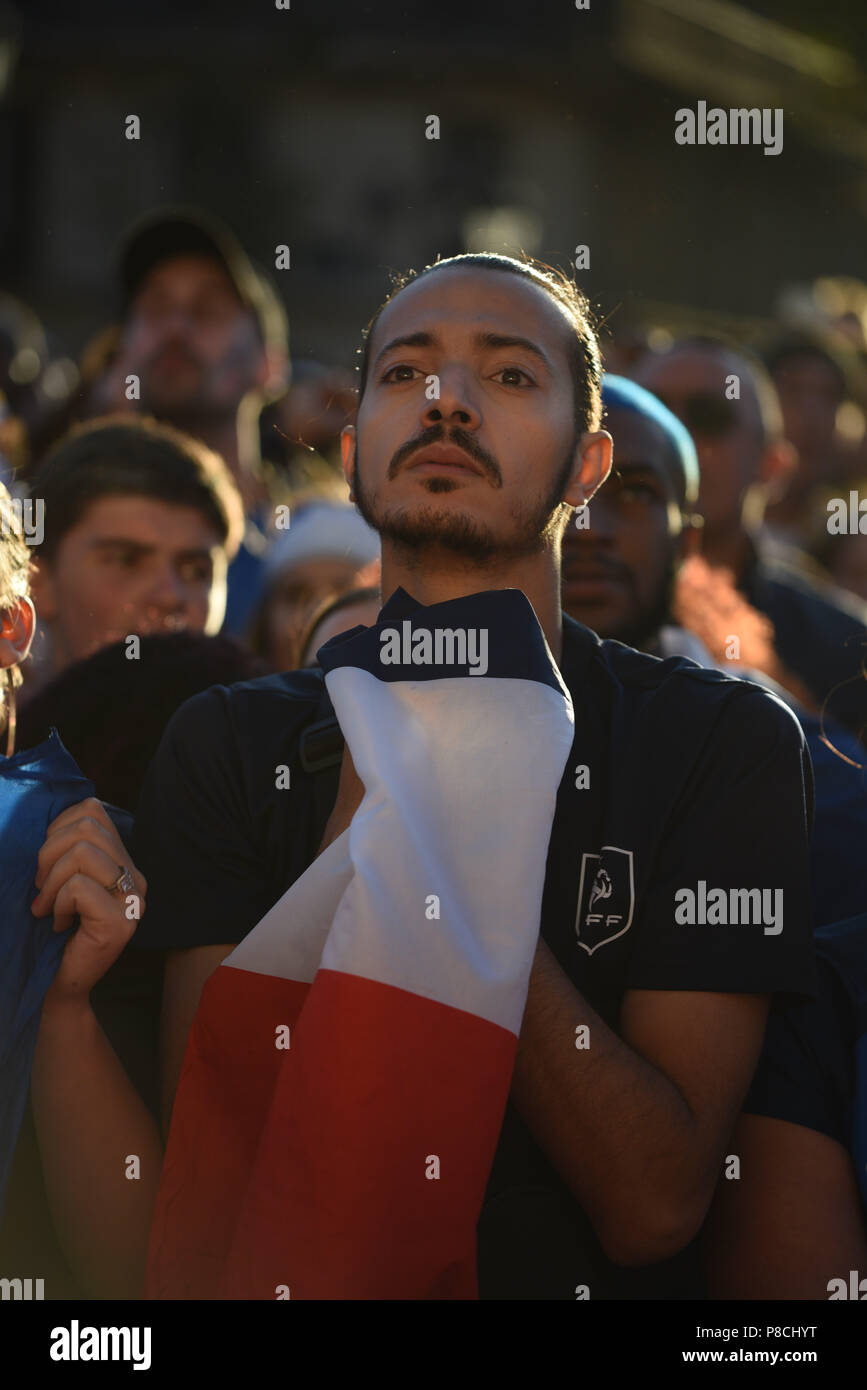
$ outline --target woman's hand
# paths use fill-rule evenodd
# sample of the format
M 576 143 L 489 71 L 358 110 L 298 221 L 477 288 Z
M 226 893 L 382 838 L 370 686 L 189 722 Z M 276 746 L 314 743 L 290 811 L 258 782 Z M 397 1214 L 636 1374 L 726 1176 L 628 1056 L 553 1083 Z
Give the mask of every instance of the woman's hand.
M 46 997 L 46 1004 L 65 1002 L 86 1003 L 90 992 L 122 952 L 134 932 L 144 909 L 147 881 L 134 865 L 106 810 L 95 797 L 65 809 L 48 827 L 46 838 L 38 857 L 36 884 L 39 891 L 31 909 L 38 918 L 54 913 L 54 932 L 69 930 L 78 916 L 79 924 L 68 941 L 57 973 Z M 130 879 L 118 887 L 113 887 L 125 869 Z

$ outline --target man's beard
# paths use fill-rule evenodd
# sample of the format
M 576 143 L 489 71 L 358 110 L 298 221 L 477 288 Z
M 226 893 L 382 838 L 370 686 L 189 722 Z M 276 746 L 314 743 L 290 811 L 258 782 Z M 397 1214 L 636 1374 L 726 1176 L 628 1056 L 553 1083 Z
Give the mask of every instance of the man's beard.
M 207 364 L 185 346 L 180 348 L 196 371 L 185 391 L 179 392 L 171 382 L 161 381 L 161 374 L 152 372 L 151 366 L 170 345 L 163 345 L 144 362 L 139 369 L 142 410 L 195 435 L 197 426 L 208 426 L 237 414 L 239 402 L 250 386 L 245 354 L 238 350 L 233 351 L 217 364 Z
M 572 509 L 561 499 L 574 465 L 576 440 L 545 494 L 533 504 L 512 506 L 510 515 L 515 527 L 512 536 L 506 538 L 496 535 L 490 527 L 473 517 L 428 506 L 405 508 L 379 513 L 364 485 L 361 463 L 357 449 L 354 485 L 356 505 L 364 520 L 395 547 L 403 560 L 417 567 L 434 550 L 444 551 L 456 560 L 477 567 L 495 568 L 504 562 L 539 553 L 557 542 Z M 450 478 L 433 476 L 426 481 L 428 494 L 453 491 L 457 485 Z M 452 431 L 450 438 L 462 447 L 460 431 Z
M 635 649 L 652 651 L 657 646 L 660 628 L 672 622 L 671 612 L 677 573 L 677 558 L 672 554 L 669 558 L 666 568 L 650 601 L 643 609 L 632 616 L 614 630 L 598 633 L 600 637 L 613 639 Z

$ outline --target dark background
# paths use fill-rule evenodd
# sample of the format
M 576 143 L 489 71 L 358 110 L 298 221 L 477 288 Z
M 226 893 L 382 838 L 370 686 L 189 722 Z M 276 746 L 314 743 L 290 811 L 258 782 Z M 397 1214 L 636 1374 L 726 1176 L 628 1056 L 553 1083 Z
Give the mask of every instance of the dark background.
M 169 202 L 201 204 L 224 217 L 276 283 L 290 313 L 293 354 L 352 364 L 360 330 L 388 286 L 388 272 L 468 249 L 523 249 L 568 267 L 579 243 L 590 245 L 591 267 L 577 275 L 601 313 L 616 325 L 641 314 L 672 323 L 681 318 L 746 332 L 770 315 L 783 286 L 825 274 L 867 277 L 863 247 L 867 210 L 867 29 L 855 0 L 768 0 L 750 5 L 722 0 L 591 0 L 590 11 L 576 11 L 573 0 L 422 0 L 418 3 L 291 0 L 291 10 L 277 11 L 273 0 L 0 2 L 0 197 L 0 287 L 31 303 L 49 327 L 54 351 L 74 357 L 92 334 L 115 315 L 114 270 L 119 238 L 136 216 Z M 675 109 L 702 99 L 710 104 L 785 108 L 784 149 L 777 158 L 759 147 L 680 147 L 674 142 Z M 282 242 L 291 248 L 292 270 L 274 271 L 274 250 Z M 425 139 L 425 116 L 440 116 L 441 140 Z M 141 140 L 124 138 L 127 115 L 141 117 Z

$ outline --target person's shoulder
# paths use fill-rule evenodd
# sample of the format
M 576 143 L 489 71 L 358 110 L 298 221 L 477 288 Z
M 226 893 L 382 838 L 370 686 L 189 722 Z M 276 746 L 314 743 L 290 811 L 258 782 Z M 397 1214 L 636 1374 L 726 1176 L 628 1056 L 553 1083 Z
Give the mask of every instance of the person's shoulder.
M 603 639 L 564 614 L 564 653 L 568 652 L 569 660 L 563 664 L 571 671 L 594 669 L 603 675 L 604 699 L 613 707 L 618 704 L 638 717 L 653 718 L 668 726 L 729 728 L 740 737 L 749 728 L 753 747 L 782 738 L 803 746 L 804 736 L 795 713 L 777 695 L 751 680 L 700 665 L 686 657 L 660 658 L 634 649 L 612 639 Z
M 322 701 L 324 689 L 324 674 L 317 667 L 280 673 L 235 683 L 229 686 L 215 685 L 190 697 L 174 714 L 167 730 L 173 740 L 184 745 L 229 737 L 249 750 L 251 745 L 270 743 L 276 735 L 282 743 L 310 721 Z
M 685 656 L 660 657 L 634 649 L 614 639 L 602 639 L 589 629 L 563 614 L 564 653 L 572 660 L 567 663 L 574 669 L 575 656 L 603 671 L 610 683 L 623 691 L 654 694 L 667 687 L 666 693 L 674 696 L 679 689 L 684 697 L 717 704 L 747 696 L 764 697 L 773 706 L 786 708 L 783 702 L 762 686 L 740 676 L 730 676 L 714 667 L 705 667 Z
M 762 558 L 758 567 L 758 580 L 764 588 L 775 593 L 780 600 L 818 622 L 831 623 L 838 627 L 856 628 L 864 629 L 867 625 L 867 603 L 855 595 L 841 589 L 828 580 L 809 574 L 778 558 Z
M 852 999 L 857 1002 L 857 1010 L 867 1032 L 867 913 L 817 928 L 814 939 L 818 956 L 829 964 L 843 987 Z

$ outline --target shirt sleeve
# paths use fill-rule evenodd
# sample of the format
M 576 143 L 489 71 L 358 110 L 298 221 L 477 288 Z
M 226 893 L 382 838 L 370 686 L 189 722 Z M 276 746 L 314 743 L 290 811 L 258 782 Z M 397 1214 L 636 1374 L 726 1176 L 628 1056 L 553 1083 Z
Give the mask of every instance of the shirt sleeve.
M 812 819 L 812 774 L 803 734 L 793 714 L 771 694 L 749 687 L 726 703 L 678 803 L 651 870 L 648 887 L 638 905 L 637 928 L 627 976 L 628 988 L 782 994 L 801 999 L 813 996 L 815 981 L 809 878 L 809 837 Z
M 261 836 L 257 837 L 246 800 L 238 745 L 229 706 L 229 690 L 216 686 L 189 699 L 171 718 L 146 777 L 136 817 L 132 846 L 134 860 L 147 879 L 146 907 L 136 937 L 139 947 L 182 948 L 239 942 L 270 908 Z
M 770 1012 L 762 1054 L 743 1108 L 745 1112 L 787 1121 L 819 1132 L 850 1148 L 852 1105 L 854 1086 L 854 1047 L 846 1027 L 851 1007 L 834 971 L 824 962 L 820 962 L 818 996 L 813 1002 Z

